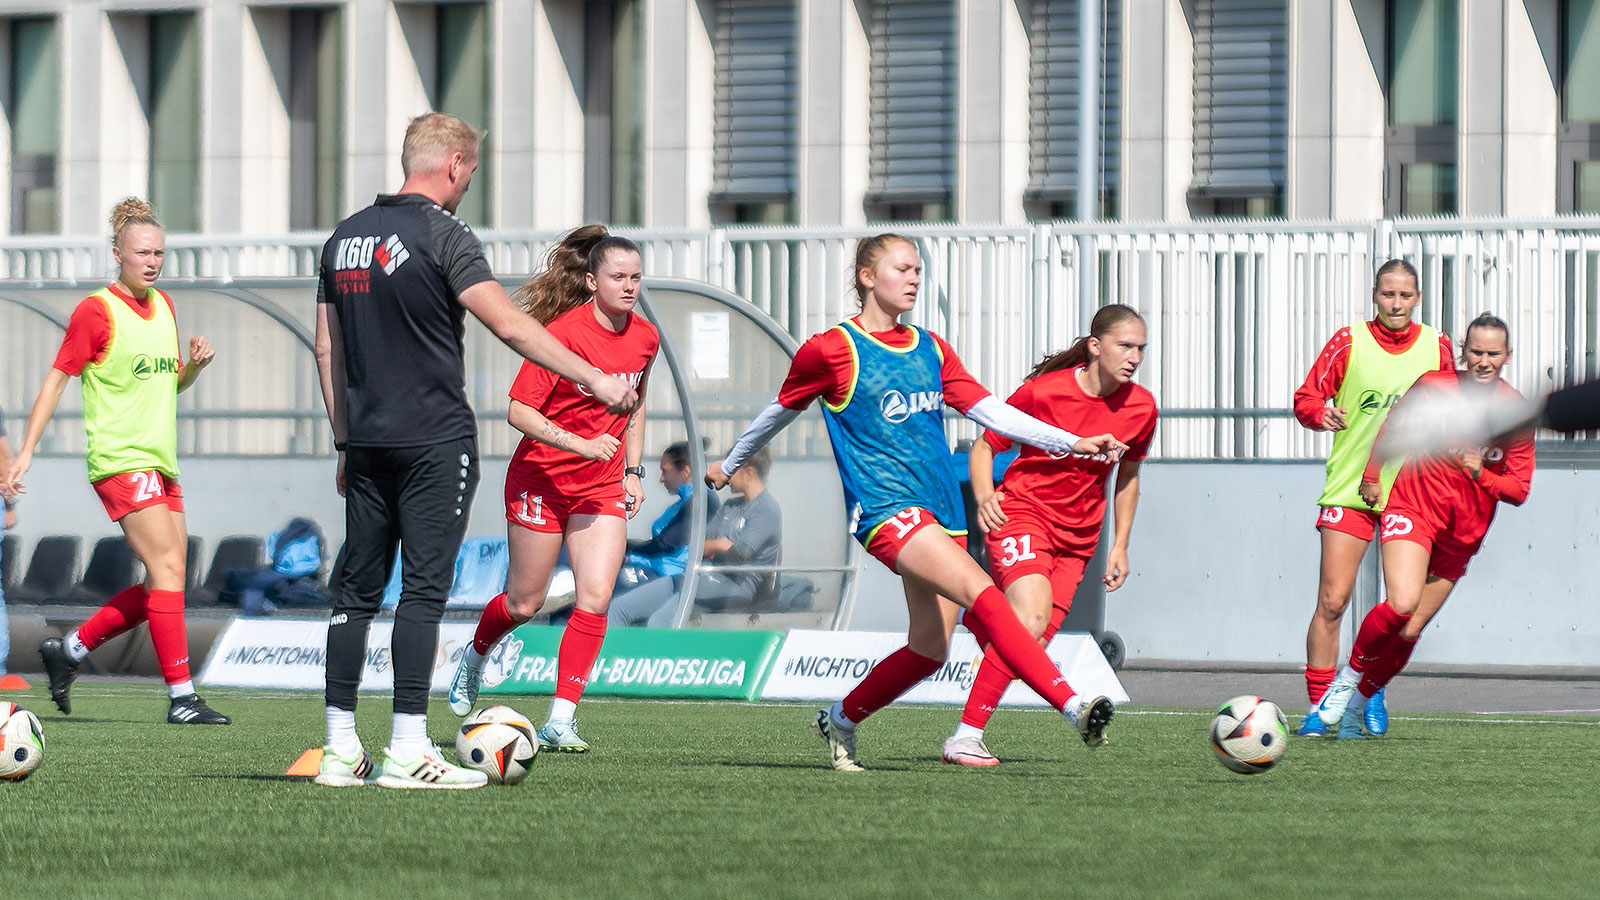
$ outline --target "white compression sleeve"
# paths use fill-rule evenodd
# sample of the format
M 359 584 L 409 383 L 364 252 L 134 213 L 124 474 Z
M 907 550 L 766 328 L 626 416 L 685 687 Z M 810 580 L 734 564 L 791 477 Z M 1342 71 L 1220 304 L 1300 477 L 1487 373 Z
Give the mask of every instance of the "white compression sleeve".
M 968 418 L 982 426 L 1019 442 L 1031 445 L 1053 453 L 1073 453 L 1073 447 L 1082 437 L 1044 422 L 1014 407 L 991 394 L 971 407 L 966 414 Z
M 729 476 L 748 460 L 751 454 L 766 444 L 769 440 L 803 412 L 783 407 L 775 397 L 738 438 L 727 454 L 721 466 L 724 474 Z

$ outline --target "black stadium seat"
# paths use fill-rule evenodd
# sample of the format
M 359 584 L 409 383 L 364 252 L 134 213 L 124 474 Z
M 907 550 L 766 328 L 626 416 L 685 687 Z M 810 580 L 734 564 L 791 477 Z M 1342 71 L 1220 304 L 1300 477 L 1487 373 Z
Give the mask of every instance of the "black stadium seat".
M 184 587 L 186 595 L 192 592 L 200 585 L 203 569 L 203 542 L 201 538 L 194 535 L 190 535 L 187 542 L 186 559 L 186 569 Z
M 102 605 L 110 596 L 134 584 L 136 580 L 136 559 L 125 536 L 117 535 L 99 539 L 95 544 L 82 578 L 65 594 L 54 598 L 56 602 L 92 605 Z
M 7 533 L 0 542 L 0 589 L 9 594 L 17 585 L 17 576 L 20 571 L 20 562 L 18 558 L 20 554 L 21 540 L 19 535 Z
M 257 536 L 229 536 L 220 541 L 208 569 L 204 583 L 189 593 L 186 602 L 187 606 L 214 605 L 225 583 L 227 573 L 232 570 L 258 567 L 264 564 L 264 540 Z
M 76 579 L 82 539 L 75 535 L 53 535 L 40 538 L 36 544 L 25 575 L 15 589 L 15 595 L 8 591 L 7 602 L 45 604 L 68 593 Z

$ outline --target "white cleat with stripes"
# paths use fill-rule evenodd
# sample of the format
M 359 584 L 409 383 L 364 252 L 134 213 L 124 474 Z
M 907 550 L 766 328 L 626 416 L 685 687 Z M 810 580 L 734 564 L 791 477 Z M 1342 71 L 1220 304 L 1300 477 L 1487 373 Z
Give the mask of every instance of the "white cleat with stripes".
M 481 787 L 488 783 L 486 773 L 457 766 L 445 761 L 438 747 L 431 746 L 414 759 L 404 761 L 396 759 L 389 748 L 384 748 L 380 774 L 376 781 L 378 786 L 399 789 L 434 789 L 463 790 Z

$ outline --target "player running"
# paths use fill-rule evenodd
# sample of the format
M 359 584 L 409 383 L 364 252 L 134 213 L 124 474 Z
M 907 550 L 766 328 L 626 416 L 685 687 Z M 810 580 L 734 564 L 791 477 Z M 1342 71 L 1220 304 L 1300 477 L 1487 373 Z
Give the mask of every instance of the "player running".
M 991 573 L 1027 629 L 1045 646 L 1060 628 L 1100 536 L 1104 519 L 1107 479 L 1115 468 L 1114 539 L 1102 580 L 1108 592 L 1120 589 L 1129 574 L 1128 545 L 1139 495 L 1139 469 L 1157 425 L 1157 407 L 1151 393 L 1130 381 L 1143 359 L 1147 338 L 1144 320 L 1130 306 L 1115 304 L 1100 308 L 1091 322 L 1090 335 L 1040 362 L 1006 402 L 1048 423 L 1111 434 L 1129 446 L 1118 463 L 1105 458 L 1055 454 L 1025 445 L 997 491 L 993 481 L 993 456 L 1012 447 L 1012 440 L 989 430 L 973 445 L 968 461 L 980 529 L 985 532 Z M 986 748 L 983 731 L 1014 676 L 991 645 L 986 651 L 955 733 L 943 744 L 943 762 L 971 766 L 994 766 L 1001 762 Z
M 189 362 L 182 363 L 174 305 L 169 295 L 153 286 L 162 271 L 165 235 L 146 201 L 128 197 L 112 210 L 113 258 L 120 268 L 117 281 L 80 302 L 73 312 L 52 369 L 47 373 L 29 417 L 25 438 L 6 478 L 8 492 L 20 493 L 36 447 L 70 377 L 81 377 L 89 477 L 110 518 L 121 527 L 133 552 L 146 568 L 147 580 L 123 590 L 65 637 L 44 639 L 39 646 L 54 703 L 64 713 L 71 713 L 70 689 L 81 663 L 94 648 L 146 621 L 171 701 L 166 721 L 175 724 L 229 724 L 230 718 L 208 707 L 196 693 L 191 679 L 184 613 L 187 536 L 176 454 L 176 395 L 192 385 L 215 354 L 204 336 L 189 337 Z
M 1364 699 L 1376 696 L 1406 665 L 1424 628 L 1445 602 L 1481 545 L 1501 501 L 1519 507 L 1528 497 L 1536 458 L 1532 433 L 1527 430 L 1489 445 L 1415 456 L 1405 462 L 1395 480 L 1382 519 L 1382 562 L 1387 599 L 1373 608 L 1363 620 L 1347 664 L 1338 673 L 1315 711 L 1324 726 L 1338 726 L 1339 738 L 1361 738 L 1361 706 L 1351 703 L 1357 693 Z M 1463 370 L 1425 374 L 1399 403 L 1424 402 L 1431 393 L 1479 395 L 1492 404 L 1513 405 L 1525 402 L 1523 396 L 1499 377 L 1511 354 L 1507 324 L 1486 312 L 1468 324 L 1462 355 Z M 1375 454 L 1362 476 L 1361 495 L 1375 499 L 1379 491 L 1379 462 Z
M 1108 698 L 1077 696 L 1015 614 L 1003 594 L 964 550 L 966 530 L 961 495 L 949 468 L 949 449 L 942 426 L 946 402 L 990 430 L 1050 451 L 1115 457 L 1128 448 L 1109 433 L 1085 439 L 1040 421 L 996 399 L 966 371 L 947 342 L 930 332 L 898 322 L 915 304 L 923 266 L 914 244 L 902 235 L 882 234 L 859 241 L 854 258 L 854 285 L 862 312 L 808 339 L 797 352 L 779 394 L 737 440 L 726 458 L 707 471 L 707 485 L 719 490 L 748 458 L 820 396 L 856 537 L 872 555 L 903 577 L 910 622 L 907 645 L 878 663 L 844 700 L 818 712 L 815 726 L 829 746 L 834 770 L 862 771 L 855 752 L 856 725 L 937 669 L 946 657 L 959 606 L 967 608 L 982 645 L 990 638 L 1009 667 L 1074 724 L 1087 746 L 1100 746 L 1113 710 Z
M 1371 504 L 1359 494 L 1359 482 L 1378 432 L 1397 398 L 1425 372 L 1455 370 L 1454 353 L 1447 336 L 1411 319 L 1421 298 L 1417 272 L 1410 263 L 1394 258 L 1379 268 L 1372 293 L 1377 315 L 1372 320 L 1342 328 L 1327 343 L 1294 398 L 1294 415 L 1306 428 L 1335 432 L 1317 521 L 1322 549 L 1317 604 L 1308 628 L 1305 677 L 1310 708 L 1297 734 L 1321 738 L 1327 733 L 1314 711 L 1334 676 L 1339 646 L 1339 627 L 1353 590 L 1362 558 L 1375 534 L 1383 499 L 1394 476 L 1394 465 L 1383 470 L 1380 494 Z M 1365 725 L 1374 734 L 1387 731 L 1387 714 L 1381 692 L 1368 705 Z
M 657 329 L 634 311 L 641 284 L 641 253 L 634 243 L 594 224 L 570 232 L 550 253 L 547 270 L 518 289 L 514 299 L 564 345 L 597 368 L 627 382 L 642 398 L 630 415 L 612 413 L 581 386 L 525 362 L 510 391 L 509 422 L 524 434 L 508 469 L 505 491 L 510 563 L 506 592 L 493 598 L 482 612 L 473 641 L 458 667 L 448 696 L 453 713 L 465 717 L 476 702 L 483 659 L 505 635 L 540 612 L 564 541 L 567 546 L 576 585 L 576 603 L 559 644 L 556 690 L 547 721 L 537 734 L 541 748 L 581 754 L 590 747 L 577 733 L 574 714 L 606 634 L 608 607 L 626 550 L 626 523 L 644 504 L 642 456 L 645 382 L 660 343 Z

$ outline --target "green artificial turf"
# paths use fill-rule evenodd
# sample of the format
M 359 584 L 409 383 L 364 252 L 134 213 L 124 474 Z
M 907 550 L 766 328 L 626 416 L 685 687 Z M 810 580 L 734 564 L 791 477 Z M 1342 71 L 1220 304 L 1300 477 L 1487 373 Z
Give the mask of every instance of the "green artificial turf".
M 1456 717 L 1397 718 L 1388 737 L 1357 742 L 1295 740 L 1278 768 L 1255 777 L 1229 774 L 1212 759 L 1204 734 L 1211 710 L 1124 709 L 1108 730 L 1112 745 L 1090 753 L 1057 715 L 1039 711 L 1002 711 L 988 737 L 1004 765 L 983 771 L 940 765 L 937 754 L 957 715 L 951 708 L 894 707 L 861 726 L 862 774 L 834 773 L 809 723 L 815 707 L 594 700 L 580 708 L 581 733 L 596 749 L 587 755 L 542 754 L 525 784 L 466 792 L 327 789 L 282 774 L 300 752 L 324 739 L 319 695 L 213 690 L 205 698 L 237 721 L 229 727 L 168 726 L 159 685 L 87 683 L 75 687 L 73 716 L 56 713 L 41 688 L 9 697 L 41 715 L 47 742 L 45 765 L 23 784 L 0 784 L 0 883 L 15 897 L 512 898 L 699 897 L 904 897 L 999 898 L 1594 897 L 1600 894 L 1600 793 L 1594 773 L 1599 730 L 1592 721 Z M 388 702 L 364 696 L 358 724 L 370 750 L 388 740 Z M 449 747 L 455 720 L 439 699 L 430 716 L 434 738 Z M 547 699 L 497 697 L 541 722 Z

